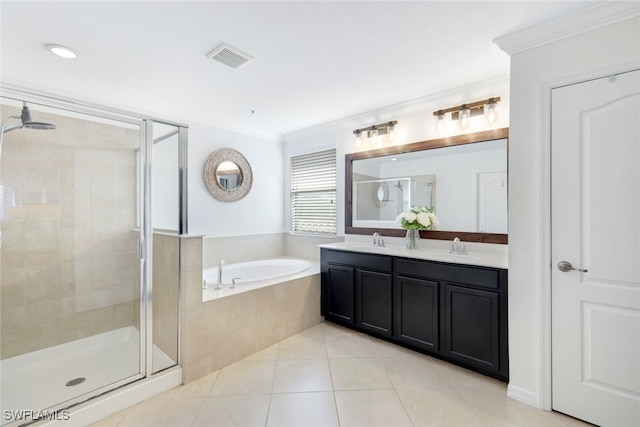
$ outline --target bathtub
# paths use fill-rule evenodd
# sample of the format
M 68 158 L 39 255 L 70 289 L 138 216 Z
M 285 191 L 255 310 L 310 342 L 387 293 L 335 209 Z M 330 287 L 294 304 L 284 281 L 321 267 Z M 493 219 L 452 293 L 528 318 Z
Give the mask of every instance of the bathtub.
M 319 263 L 303 259 L 289 258 L 274 258 L 261 260 L 230 264 L 223 266 L 222 283 L 223 289 L 215 289 L 218 285 L 218 267 L 203 269 L 203 301 L 219 298 L 244 292 L 319 273 Z M 231 288 L 234 278 L 236 284 L 235 288 Z

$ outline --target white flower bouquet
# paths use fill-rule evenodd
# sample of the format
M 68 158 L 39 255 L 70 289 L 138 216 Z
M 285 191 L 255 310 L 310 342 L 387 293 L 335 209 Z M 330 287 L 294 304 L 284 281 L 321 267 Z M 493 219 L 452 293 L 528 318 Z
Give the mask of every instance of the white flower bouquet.
M 440 224 L 437 217 L 433 212 L 434 209 L 420 206 L 414 206 L 407 212 L 403 212 L 396 217 L 396 222 L 401 225 L 402 228 L 409 230 L 427 230 Z

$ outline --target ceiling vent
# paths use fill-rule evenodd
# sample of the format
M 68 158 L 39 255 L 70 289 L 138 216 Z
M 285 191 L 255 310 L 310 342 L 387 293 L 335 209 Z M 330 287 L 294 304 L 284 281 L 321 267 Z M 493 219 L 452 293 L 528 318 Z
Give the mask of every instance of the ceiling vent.
M 236 69 L 240 68 L 253 60 L 254 58 L 238 49 L 231 46 L 225 43 L 222 43 L 206 55 L 208 57 L 232 68 Z

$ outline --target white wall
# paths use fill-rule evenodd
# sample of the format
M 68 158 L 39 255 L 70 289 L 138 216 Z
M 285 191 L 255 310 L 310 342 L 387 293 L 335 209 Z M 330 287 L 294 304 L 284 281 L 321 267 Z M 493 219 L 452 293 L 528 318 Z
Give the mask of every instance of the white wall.
M 546 323 L 550 320 L 543 315 L 545 297 L 548 293 L 550 265 L 548 255 L 549 232 L 548 189 L 549 173 L 548 169 L 549 93 L 552 87 L 576 82 L 590 78 L 605 76 L 615 71 L 626 70 L 640 64 L 640 18 L 635 18 L 513 55 L 511 62 L 511 110 L 509 170 L 509 298 L 510 396 L 536 406 L 547 407 L 550 375 L 544 374 L 543 363 L 549 363 L 542 341 Z
M 369 147 L 366 142 L 359 148 L 355 146 L 355 137 L 352 130 L 391 120 L 398 120 L 396 139 L 392 145 L 397 145 L 433 139 L 464 133 L 470 133 L 509 126 L 509 100 L 508 79 L 502 78 L 463 87 L 416 101 L 347 119 L 324 126 L 286 135 L 284 151 L 285 163 L 285 186 L 288 182 L 289 170 L 289 158 L 294 155 L 335 147 L 337 151 L 337 208 L 338 222 L 337 235 L 344 235 L 344 211 L 345 189 L 344 163 L 346 154 L 380 147 Z M 462 133 L 456 126 L 457 121 L 440 134 L 437 130 L 433 111 L 484 99 L 501 96 L 498 120 L 492 127 L 481 117 L 473 118 L 471 127 Z M 287 208 L 285 212 L 285 222 L 288 230 L 290 221 Z M 285 193 L 285 205 L 289 204 L 289 194 Z M 340 98 L 338 93 L 336 99 Z
M 283 232 L 283 205 L 283 155 L 281 143 L 195 123 L 190 124 L 188 138 L 188 185 L 189 189 L 188 202 L 189 234 L 204 235 L 208 237 L 217 237 L 279 233 Z M 253 184 L 249 193 L 241 200 L 229 203 L 216 200 L 207 189 L 203 176 L 204 167 L 210 154 L 216 150 L 225 147 L 232 148 L 240 152 L 247 160 L 251 166 L 253 175 Z

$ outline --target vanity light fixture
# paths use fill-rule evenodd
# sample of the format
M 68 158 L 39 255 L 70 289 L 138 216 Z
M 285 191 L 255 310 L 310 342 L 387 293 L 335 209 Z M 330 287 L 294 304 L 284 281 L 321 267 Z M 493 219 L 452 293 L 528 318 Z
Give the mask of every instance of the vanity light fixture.
M 75 59 L 79 57 L 78 52 L 68 47 L 62 45 L 56 44 L 45 44 L 45 48 L 55 55 L 62 58 L 67 59 Z
M 396 120 L 374 125 L 367 127 L 354 130 L 353 132 L 356 136 L 355 145 L 359 147 L 362 145 L 362 134 L 364 133 L 372 144 L 377 144 L 381 141 L 381 137 L 387 134 L 387 140 L 390 142 L 394 140 L 396 136 L 395 127 L 397 124 Z
M 433 112 L 433 116 L 435 116 L 437 121 L 436 127 L 439 132 L 444 131 L 446 118 L 449 113 L 452 121 L 459 120 L 459 126 L 463 129 L 467 129 L 470 125 L 472 117 L 484 115 L 489 124 L 496 124 L 498 116 L 497 111 L 497 104 L 500 100 L 500 97 L 492 97 L 488 99 L 445 109 L 441 109 Z

